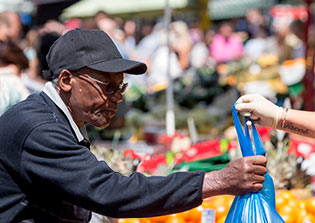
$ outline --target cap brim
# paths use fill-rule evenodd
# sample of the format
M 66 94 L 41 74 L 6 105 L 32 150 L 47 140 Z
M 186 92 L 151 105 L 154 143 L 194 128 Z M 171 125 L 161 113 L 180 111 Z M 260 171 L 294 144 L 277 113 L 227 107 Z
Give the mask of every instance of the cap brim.
M 107 61 L 106 61 L 86 66 L 88 67 L 99 71 L 106 72 L 118 73 L 121 72 L 132 74 L 136 74 L 136 75 L 145 73 L 147 69 L 147 67 L 144 63 L 136 61 L 124 59 L 122 58 L 117 58 L 119 59 L 114 59 Z

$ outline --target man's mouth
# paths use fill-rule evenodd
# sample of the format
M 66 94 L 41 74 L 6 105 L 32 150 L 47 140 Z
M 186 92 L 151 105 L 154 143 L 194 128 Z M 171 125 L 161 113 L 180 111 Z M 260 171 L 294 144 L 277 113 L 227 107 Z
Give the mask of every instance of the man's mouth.
M 115 115 L 116 111 L 115 111 L 106 110 L 102 112 L 107 116 L 111 117 Z

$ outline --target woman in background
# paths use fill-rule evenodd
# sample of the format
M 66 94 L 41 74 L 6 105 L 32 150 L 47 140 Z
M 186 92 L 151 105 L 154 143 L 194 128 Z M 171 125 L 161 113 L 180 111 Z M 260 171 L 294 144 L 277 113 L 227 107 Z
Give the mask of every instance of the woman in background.
M 22 50 L 14 43 L 10 41 L 0 41 L 0 115 L 11 106 L 20 101 L 25 99 L 29 94 L 29 92 L 21 79 L 21 72 L 28 67 L 28 61 Z

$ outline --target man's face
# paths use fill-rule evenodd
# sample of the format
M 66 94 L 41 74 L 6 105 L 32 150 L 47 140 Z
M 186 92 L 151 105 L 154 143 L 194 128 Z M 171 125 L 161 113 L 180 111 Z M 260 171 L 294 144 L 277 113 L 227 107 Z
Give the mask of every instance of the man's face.
M 110 119 L 114 116 L 117 110 L 117 103 L 122 102 L 122 94 L 119 87 L 123 82 L 124 74 L 122 73 L 106 73 L 94 70 L 87 68 L 83 68 L 79 70 L 72 72 L 72 78 L 74 78 L 74 83 L 71 90 L 71 95 L 69 99 L 69 105 L 74 121 L 78 124 L 89 123 L 92 125 L 103 128 L 107 127 L 110 123 Z

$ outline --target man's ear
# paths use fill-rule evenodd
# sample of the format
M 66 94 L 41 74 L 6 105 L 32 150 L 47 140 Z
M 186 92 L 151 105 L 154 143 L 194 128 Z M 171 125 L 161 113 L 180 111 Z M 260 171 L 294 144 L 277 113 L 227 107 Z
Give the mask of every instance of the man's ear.
M 74 82 L 74 80 L 73 76 L 71 72 L 65 69 L 61 71 L 59 76 L 58 79 L 60 89 L 64 91 L 65 92 L 70 92 L 72 90 L 72 86 Z

